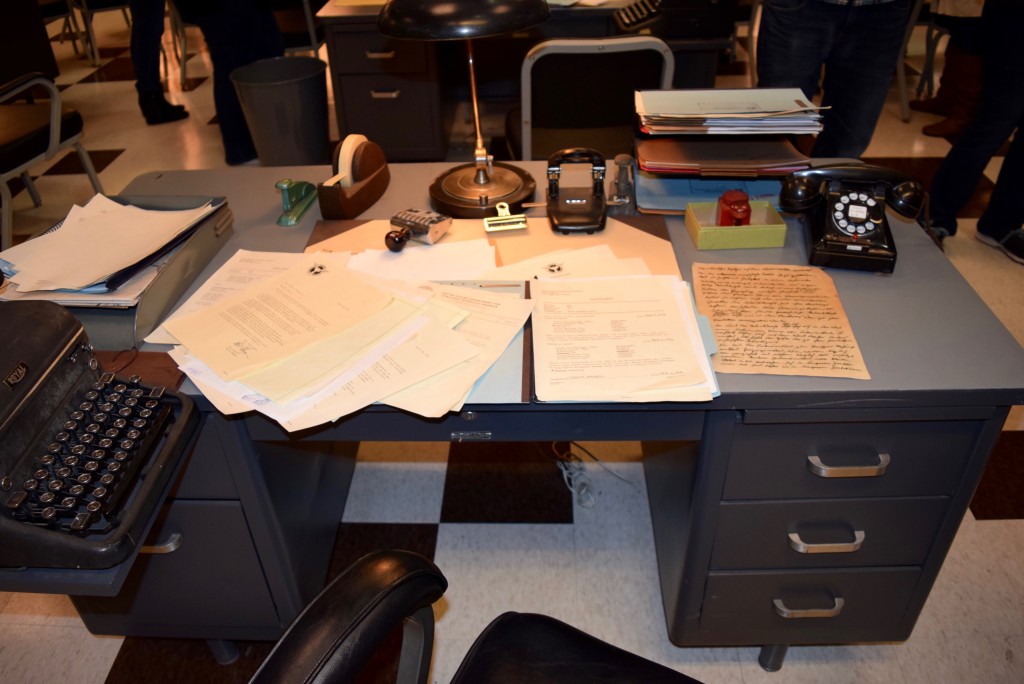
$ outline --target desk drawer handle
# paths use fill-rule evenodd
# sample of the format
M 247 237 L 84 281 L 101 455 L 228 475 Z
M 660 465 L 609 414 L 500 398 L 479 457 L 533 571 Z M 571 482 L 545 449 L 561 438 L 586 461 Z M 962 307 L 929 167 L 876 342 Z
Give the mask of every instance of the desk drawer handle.
M 809 554 L 822 553 L 849 553 L 854 552 L 860 549 L 865 539 L 865 533 L 859 529 L 854 532 L 854 539 L 852 542 L 836 543 L 821 543 L 813 544 L 805 542 L 800 538 L 799 533 L 789 533 L 788 537 L 790 547 L 795 551 L 799 553 Z
M 390 91 L 383 91 L 371 90 L 370 93 L 371 99 L 381 100 L 386 99 L 398 99 L 401 90 L 396 90 Z
M 178 533 L 172 533 L 164 542 L 154 545 L 144 545 L 139 548 L 139 553 L 144 554 L 166 554 L 174 552 L 181 546 L 183 539 L 182 535 Z
M 824 478 L 878 477 L 884 474 L 890 462 L 890 454 L 880 453 L 878 457 L 878 464 L 869 466 L 826 466 L 817 455 L 807 456 L 808 468 L 812 474 Z
M 396 52 L 393 50 L 385 52 L 377 52 L 365 51 L 365 58 L 375 60 L 391 59 L 395 57 Z
M 774 611 L 781 617 L 787 619 L 814 618 L 830 618 L 838 616 L 844 607 L 844 599 L 840 597 L 834 597 L 834 603 L 833 607 L 824 609 L 808 609 L 796 610 L 787 608 L 781 599 L 773 599 Z

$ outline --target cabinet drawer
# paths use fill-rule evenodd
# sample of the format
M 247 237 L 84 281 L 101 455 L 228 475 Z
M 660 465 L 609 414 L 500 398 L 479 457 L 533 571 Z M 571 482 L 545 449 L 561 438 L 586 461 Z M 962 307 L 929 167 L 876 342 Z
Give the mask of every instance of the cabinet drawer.
M 344 130 L 351 133 L 360 133 L 380 143 L 389 161 L 444 158 L 444 146 L 435 85 L 421 79 L 387 75 L 376 76 L 346 76 L 343 81 L 341 99 Z
M 945 495 L 954 491 L 983 423 L 979 421 L 928 421 L 924 422 L 771 424 L 738 426 L 734 436 L 723 495 L 726 500 L 836 497 Z
M 714 635 L 714 644 L 812 644 L 869 641 L 899 641 L 908 638 L 913 621 L 904 618 L 920 574 L 919 568 L 898 568 L 889 570 L 833 571 L 815 571 L 804 573 L 712 573 L 709 577 L 701 619 L 701 632 Z
M 720 506 L 718 527 L 711 562 L 712 569 L 775 569 L 829 567 L 922 565 L 925 560 L 944 515 L 948 502 L 946 496 L 910 499 L 762 502 L 727 502 Z
M 338 73 L 345 74 L 414 73 L 428 71 L 428 50 L 432 48 L 424 41 L 396 40 L 375 32 L 359 33 L 336 31 L 334 36 L 335 50 L 332 56 L 332 68 Z
M 226 501 L 177 501 L 164 508 L 146 543 L 153 545 L 165 543 L 178 535 L 179 545 L 169 547 L 165 553 L 139 555 L 120 593 L 110 598 L 75 597 L 74 602 L 87 628 L 93 633 L 159 637 L 225 638 L 259 638 L 257 634 L 280 630 L 282 626 L 261 569 L 260 562 L 239 503 Z

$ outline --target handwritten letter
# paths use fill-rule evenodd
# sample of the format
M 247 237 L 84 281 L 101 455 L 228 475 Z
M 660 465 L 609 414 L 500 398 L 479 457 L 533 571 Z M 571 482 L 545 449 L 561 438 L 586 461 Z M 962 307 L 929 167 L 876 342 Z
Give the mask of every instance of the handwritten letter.
M 833 283 L 826 273 L 817 268 L 779 265 L 730 265 L 694 264 L 693 272 L 697 309 L 710 319 L 719 349 L 714 359 L 715 371 L 725 373 L 749 373 L 871 379 Z

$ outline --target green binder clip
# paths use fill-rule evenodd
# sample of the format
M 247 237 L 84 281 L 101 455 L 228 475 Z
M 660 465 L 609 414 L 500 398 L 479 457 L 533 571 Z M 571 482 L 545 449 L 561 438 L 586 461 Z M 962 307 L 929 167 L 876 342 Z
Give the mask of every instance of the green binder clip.
M 293 226 L 300 222 L 306 212 L 317 198 L 317 188 L 311 183 L 303 181 L 293 181 L 289 179 L 284 179 L 277 182 L 274 186 L 282 192 L 282 203 L 284 211 L 277 220 L 277 225 L 288 226 Z

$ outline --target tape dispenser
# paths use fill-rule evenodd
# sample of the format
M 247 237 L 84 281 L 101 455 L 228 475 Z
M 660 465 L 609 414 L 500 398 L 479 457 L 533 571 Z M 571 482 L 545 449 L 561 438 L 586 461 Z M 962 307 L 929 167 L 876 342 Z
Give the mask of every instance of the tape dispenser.
M 380 146 L 359 134 L 350 134 L 335 147 L 333 165 L 333 176 L 316 187 L 322 218 L 332 220 L 354 218 L 370 207 L 383 195 L 390 181 L 390 174 L 384 153 Z

